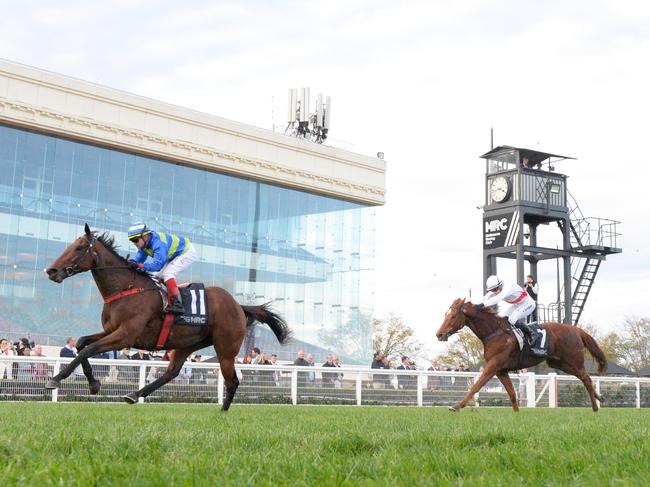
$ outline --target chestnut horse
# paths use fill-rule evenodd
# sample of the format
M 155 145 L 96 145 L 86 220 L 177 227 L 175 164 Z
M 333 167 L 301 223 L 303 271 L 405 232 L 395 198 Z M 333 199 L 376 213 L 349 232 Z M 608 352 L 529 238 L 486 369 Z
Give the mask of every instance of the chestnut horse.
M 589 395 L 594 413 L 599 410 L 597 400 L 602 401 L 602 397 L 595 391 L 590 377 L 584 367 L 585 347 L 598 363 L 598 376 L 606 373 L 607 361 L 604 354 L 594 339 L 583 330 L 575 326 L 557 323 L 546 323 L 542 326 L 546 329 L 549 346 L 549 356 L 545 359 L 528 355 L 522 361 L 519 346 L 507 318 L 498 317 L 492 308 L 479 309 L 471 303 L 461 299 L 456 299 L 447 312 L 443 323 L 436 334 L 438 340 L 445 341 L 452 335 L 467 325 L 471 330 L 483 343 L 486 364 L 483 372 L 464 398 L 449 409 L 456 412 L 465 406 L 470 400 L 495 374 L 505 387 L 515 412 L 519 411 L 515 390 L 507 372 L 533 366 L 545 360 L 550 366 L 575 376 L 581 380 Z
M 91 394 L 98 394 L 101 383 L 94 378 L 88 359 L 99 353 L 130 347 L 146 350 L 162 349 L 157 344 L 163 321 L 163 302 L 159 289 L 147 273 L 132 268 L 127 261 L 117 253 L 113 238 L 105 233 L 99 236 L 85 224 L 85 233 L 74 241 L 46 271 L 50 280 L 58 283 L 76 274 L 90 270 L 102 297 L 114 296 L 124 291 L 134 292 L 104 304 L 101 316 L 103 331 L 92 335 L 80 337 L 77 343 L 78 354 L 72 362 L 46 384 L 46 388 L 55 389 L 80 363 L 89 384 Z M 208 324 L 204 326 L 172 326 L 164 348 L 169 349 L 170 363 L 162 376 L 138 391 L 124 396 L 125 401 L 132 404 L 138 401 L 138 397 L 145 397 L 177 376 L 188 356 L 196 350 L 213 345 L 218 357 L 226 388 L 223 410 L 229 409 L 239 384 L 235 371 L 235 361 L 248 327 L 256 321 L 267 323 L 280 343 L 286 343 L 291 333 L 283 319 L 269 310 L 267 305 L 257 306 L 240 306 L 226 290 L 216 287 L 206 287 L 205 294 L 208 304 Z

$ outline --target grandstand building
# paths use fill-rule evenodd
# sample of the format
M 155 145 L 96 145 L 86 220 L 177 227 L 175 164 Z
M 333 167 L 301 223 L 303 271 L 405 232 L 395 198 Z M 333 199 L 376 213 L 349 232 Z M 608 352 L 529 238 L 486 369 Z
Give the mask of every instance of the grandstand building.
M 114 235 L 124 254 L 136 252 L 125 236 L 131 222 L 143 220 L 152 228 L 189 237 L 201 257 L 180 280 L 201 281 L 227 288 L 242 305 L 272 301 L 274 309 L 286 318 L 298 340 L 363 361 L 369 360 L 371 333 L 360 342 L 345 338 L 348 330 L 366 326 L 373 314 L 374 210 L 385 201 L 385 163 L 381 160 L 287 136 L 38 69 L 0 60 L 0 335 L 78 336 L 99 331 L 102 301 L 89 273 L 78 275 L 56 286 L 42 272 L 83 230 L 83 223 Z

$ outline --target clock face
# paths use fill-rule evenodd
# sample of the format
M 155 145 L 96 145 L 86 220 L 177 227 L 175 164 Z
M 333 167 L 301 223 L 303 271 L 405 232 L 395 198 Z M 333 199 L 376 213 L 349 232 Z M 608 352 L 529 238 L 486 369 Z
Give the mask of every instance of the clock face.
M 490 185 L 490 194 L 492 201 L 499 203 L 507 200 L 510 194 L 511 186 L 510 179 L 504 176 L 496 176 L 492 181 Z

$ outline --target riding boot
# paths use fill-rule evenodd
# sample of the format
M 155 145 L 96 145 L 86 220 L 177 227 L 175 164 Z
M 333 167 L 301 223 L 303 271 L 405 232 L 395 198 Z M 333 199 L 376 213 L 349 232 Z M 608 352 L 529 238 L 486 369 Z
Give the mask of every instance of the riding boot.
M 547 358 L 547 351 L 542 348 L 533 348 L 533 331 L 529 327 L 523 320 L 519 320 L 514 326 L 518 328 L 524 332 L 527 341 L 530 347 L 530 350 L 533 355 L 540 358 Z
M 532 333 L 530 329 L 527 325 L 524 320 L 519 320 L 512 326 L 516 328 L 517 328 L 523 332 L 526 341 L 530 346 L 532 343 Z
M 164 282 L 168 291 L 170 304 L 167 309 L 167 313 L 171 313 L 177 315 L 181 315 L 185 314 L 185 311 L 175 279 L 171 278 Z

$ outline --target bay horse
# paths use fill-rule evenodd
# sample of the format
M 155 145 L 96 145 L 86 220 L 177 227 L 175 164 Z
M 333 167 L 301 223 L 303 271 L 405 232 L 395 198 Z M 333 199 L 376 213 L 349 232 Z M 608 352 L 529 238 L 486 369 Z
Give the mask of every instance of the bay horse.
M 280 343 L 285 343 L 291 335 L 290 329 L 281 317 L 271 311 L 267 305 L 255 306 L 242 306 L 224 289 L 217 287 L 206 287 L 205 294 L 208 305 L 208 324 L 204 326 L 172 326 L 164 348 L 156 345 L 163 323 L 163 300 L 158 287 L 148 273 L 135 269 L 117 252 L 113 237 L 106 233 L 99 235 L 86 224 L 84 233 L 68 246 L 46 271 L 50 280 L 60 283 L 67 278 L 89 270 L 105 303 L 101 315 L 102 332 L 80 338 L 77 342 L 78 355 L 60 372 L 47 382 L 46 389 L 55 389 L 80 363 L 88 381 L 91 394 L 98 394 L 101 383 L 94 378 L 88 359 L 99 353 L 133 347 L 145 350 L 156 350 L 167 349 L 170 360 L 168 367 L 162 376 L 136 392 L 122 396 L 125 401 L 132 404 L 137 402 L 139 397 L 146 397 L 178 375 L 187 357 L 194 351 L 212 345 L 217 353 L 221 372 L 225 381 L 226 391 L 222 409 L 227 412 L 232 402 L 239 384 L 235 371 L 235 359 L 239 351 L 248 326 L 253 326 L 255 321 L 267 323 Z
M 495 375 L 505 387 L 515 412 L 519 411 L 515 390 L 507 372 L 534 366 L 545 360 L 549 366 L 575 376 L 581 380 L 587 390 L 594 413 L 599 409 L 596 400 L 603 401 L 602 396 L 595 392 L 591 379 L 584 367 L 584 353 L 586 348 L 598 364 L 597 375 L 605 375 L 607 366 L 606 357 L 592 336 L 576 326 L 557 323 L 543 323 L 549 345 L 549 355 L 546 359 L 528 355 L 522 360 L 517 340 L 507 319 L 498 317 L 492 308 L 478 308 L 471 303 L 459 298 L 454 301 L 445 316 L 443 323 L 436 334 L 438 340 L 444 341 L 467 325 L 483 344 L 486 365 L 482 374 L 470 389 L 463 399 L 449 408 L 453 411 L 460 411 L 478 391 Z

